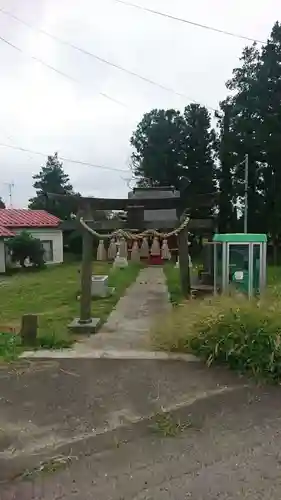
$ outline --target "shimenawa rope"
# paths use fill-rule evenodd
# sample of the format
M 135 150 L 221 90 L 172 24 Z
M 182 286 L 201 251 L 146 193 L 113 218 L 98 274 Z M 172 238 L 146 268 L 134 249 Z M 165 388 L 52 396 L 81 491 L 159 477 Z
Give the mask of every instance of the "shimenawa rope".
M 149 229 L 144 231 L 140 233 L 134 233 L 130 231 L 126 231 L 122 229 L 118 229 L 112 232 L 113 233 L 102 234 L 89 227 L 82 217 L 79 218 L 79 221 L 82 226 L 94 236 L 100 239 L 107 239 L 116 237 L 119 238 L 124 238 L 128 240 L 134 240 L 141 239 L 151 236 L 160 238 L 167 239 L 174 235 L 178 235 L 182 230 L 186 228 L 190 220 L 190 216 L 186 216 L 186 217 L 179 227 L 170 232 L 166 233 L 161 233 L 154 229 Z

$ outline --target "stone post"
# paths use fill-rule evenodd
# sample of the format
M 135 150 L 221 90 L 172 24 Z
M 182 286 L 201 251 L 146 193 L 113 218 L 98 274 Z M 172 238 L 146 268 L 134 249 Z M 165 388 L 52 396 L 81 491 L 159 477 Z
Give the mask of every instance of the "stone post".
M 28 346 L 35 346 L 37 341 L 38 320 L 38 316 L 36 315 L 30 314 L 26 314 L 22 316 L 22 317 L 20 334 L 22 342 L 23 345 Z

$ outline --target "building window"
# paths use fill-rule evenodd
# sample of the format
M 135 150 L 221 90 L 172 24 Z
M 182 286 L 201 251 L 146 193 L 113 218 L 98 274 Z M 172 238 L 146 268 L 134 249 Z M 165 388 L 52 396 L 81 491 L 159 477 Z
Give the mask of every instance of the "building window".
M 43 240 L 41 241 L 44 251 L 44 258 L 45 262 L 52 262 L 53 260 L 53 241 L 51 240 Z

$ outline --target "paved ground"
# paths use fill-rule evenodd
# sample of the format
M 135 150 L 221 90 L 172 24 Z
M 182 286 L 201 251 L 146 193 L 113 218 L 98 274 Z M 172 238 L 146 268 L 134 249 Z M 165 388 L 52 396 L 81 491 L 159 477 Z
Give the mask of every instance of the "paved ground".
M 78 360 L 55 360 L 23 362 L 12 369 L 0 369 L 0 460 L 4 461 L 0 467 L 0 479 L 4 469 L 4 462 L 9 469 L 9 459 L 13 460 L 17 457 L 27 457 L 48 447 L 55 449 L 83 438 L 97 435 L 125 424 L 131 424 L 156 413 L 162 408 L 169 409 L 192 402 L 199 399 L 231 389 L 241 382 L 228 373 L 214 371 L 210 372 L 200 363 L 187 363 L 182 361 L 106 360 L 76 359 Z
M 115 309 L 114 309 L 98 334 L 89 337 L 74 345 L 73 349 L 61 351 L 41 351 L 24 353 L 27 357 L 40 357 L 103 357 L 107 352 L 109 356 L 115 356 L 128 357 L 145 357 L 145 353 L 149 348 L 149 332 L 151 324 L 157 317 L 166 313 L 171 307 L 169 300 L 165 277 L 162 267 L 149 267 L 140 271 L 136 281 L 127 290 L 125 294 L 119 301 Z
M 67 446 L 54 449 L 50 456 L 55 456 L 59 453 L 70 460 L 65 468 L 51 472 L 50 462 L 44 473 L 32 474 L 27 481 L 20 479 L 0 484 L 0 500 L 28 500 L 32 499 L 59 500 L 86 500 L 96 498 L 100 500 L 181 500 L 185 499 L 204 500 L 220 499 L 279 500 L 281 493 L 281 437 L 280 428 L 281 408 L 280 389 L 245 386 L 245 380 L 238 380 L 227 373 L 215 370 L 206 371 L 198 364 L 150 362 L 139 371 L 144 362 L 138 362 L 139 368 L 129 360 L 126 367 L 118 366 L 118 361 L 94 361 L 106 365 L 109 372 L 116 371 L 117 391 L 112 390 L 111 399 L 108 389 L 105 399 L 99 400 L 99 383 L 88 384 L 83 392 L 84 378 L 74 380 L 72 390 L 66 374 L 56 393 L 55 383 L 49 382 L 44 391 L 47 396 L 53 386 L 53 397 L 43 402 L 43 395 L 33 406 L 25 391 L 21 398 L 29 403 L 24 406 L 10 402 L 10 411 L 4 413 L 13 423 L 16 411 L 21 418 L 30 419 L 37 427 L 41 422 L 49 431 L 54 424 L 54 431 L 71 437 L 70 429 L 88 430 L 108 414 L 108 408 L 122 408 L 127 424 L 103 434 L 88 436 Z M 149 410 L 159 408 L 158 390 L 155 386 L 154 379 L 156 374 L 163 384 L 162 403 L 179 402 L 169 416 L 151 420 L 133 421 L 151 399 Z M 26 453 L 22 466 L 38 466 L 44 454 L 42 450 L 35 459 Z M 32 388 L 34 394 L 37 377 L 39 388 L 41 375 L 23 375 L 25 383 L 30 376 L 34 379 Z M 138 394 L 133 389 L 133 374 L 141 377 Z M 8 459 L 1 458 L 0 471 L 7 470 Z M 194 383 L 193 392 L 183 394 L 184 386 L 188 388 L 192 379 Z M 176 432 L 174 437 L 164 437 L 166 428 Z M 89 367 L 90 360 L 78 360 L 78 364 Z M 74 369 L 77 374 L 83 375 L 77 364 Z M 151 376 L 150 391 L 146 385 Z M 122 412 L 114 414 L 117 421 Z M 1 404 L 1 416 L 5 405 Z M 209 387 L 205 392 L 198 389 Z M 11 471 L 13 461 L 10 457 Z M 58 414 L 54 411 L 57 404 Z M 12 385 L 17 382 L 12 378 Z

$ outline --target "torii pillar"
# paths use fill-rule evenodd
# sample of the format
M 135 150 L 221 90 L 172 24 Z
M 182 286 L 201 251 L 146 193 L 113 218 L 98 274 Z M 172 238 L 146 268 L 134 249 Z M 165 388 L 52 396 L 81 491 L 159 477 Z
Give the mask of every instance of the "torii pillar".
M 80 334 L 91 334 L 95 333 L 100 322 L 100 318 L 96 318 L 92 317 L 91 312 L 92 298 L 91 294 L 92 278 L 93 243 L 93 236 L 88 230 L 82 227 L 82 236 L 83 240 L 82 253 L 81 280 L 80 310 L 80 314 L 79 318 L 75 318 L 68 326 L 69 330 L 73 333 Z M 90 211 L 84 212 L 79 214 L 79 219 L 82 215 L 86 220 L 86 214 L 91 220 L 92 216 Z

